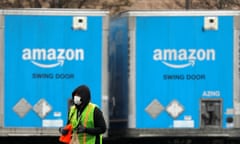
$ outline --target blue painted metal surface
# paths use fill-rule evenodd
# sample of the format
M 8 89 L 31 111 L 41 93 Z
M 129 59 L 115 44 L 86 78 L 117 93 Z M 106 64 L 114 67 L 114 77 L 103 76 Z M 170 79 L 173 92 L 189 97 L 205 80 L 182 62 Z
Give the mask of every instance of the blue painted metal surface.
M 233 34 L 233 17 L 229 16 L 218 16 L 218 30 L 203 30 L 204 16 L 190 16 L 156 17 L 149 17 L 136 17 L 136 89 L 136 128 L 173 128 L 173 120 L 180 120 L 184 120 L 184 116 L 190 116 L 194 122 L 194 128 L 199 128 L 200 112 L 200 98 L 219 98 L 223 100 L 223 107 L 222 111 L 223 115 L 223 128 L 226 124 L 226 112 L 228 108 L 233 108 Z M 173 119 L 165 110 L 154 119 L 145 112 L 145 109 L 153 99 L 157 99 L 165 108 L 169 105 L 171 101 L 176 100 L 184 107 L 184 111 L 176 119 Z M 207 90 L 208 91 L 218 92 L 218 95 L 206 95 Z
M 72 22 L 73 16 L 66 16 L 16 15 L 6 15 L 5 20 L 4 41 L 5 63 L 4 72 L 5 76 L 4 83 L 5 92 L 4 97 L 4 127 L 43 127 L 43 120 L 63 120 L 65 125 L 67 119 L 68 99 L 71 98 L 71 91 L 81 84 L 85 84 L 90 87 L 92 96 L 92 101 L 101 107 L 102 83 L 102 28 L 103 23 L 102 16 L 87 16 L 87 30 L 76 30 L 72 29 Z M 40 99 L 45 99 L 52 109 L 44 118 L 40 118 L 36 112 L 34 112 L 33 107 Z M 13 109 L 14 107 L 23 97 L 32 107 L 28 113 L 21 118 Z

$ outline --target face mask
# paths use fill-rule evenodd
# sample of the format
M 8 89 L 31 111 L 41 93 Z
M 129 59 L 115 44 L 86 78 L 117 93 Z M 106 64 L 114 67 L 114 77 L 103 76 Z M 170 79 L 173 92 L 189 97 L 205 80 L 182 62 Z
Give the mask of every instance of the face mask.
M 74 96 L 74 104 L 79 105 L 81 104 L 81 97 L 79 96 Z

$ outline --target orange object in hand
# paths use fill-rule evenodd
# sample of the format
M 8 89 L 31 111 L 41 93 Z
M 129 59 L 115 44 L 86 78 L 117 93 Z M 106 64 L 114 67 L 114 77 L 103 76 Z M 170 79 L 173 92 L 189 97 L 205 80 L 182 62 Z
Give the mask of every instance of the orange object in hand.
M 73 129 L 71 124 L 66 125 L 63 129 L 68 131 L 69 132 L 65 135 L 62 135 L 59 137 L 59 141 L 65 143 L 65 144 L 69 144 L 71 140 L 72 134 L 72 129 Z

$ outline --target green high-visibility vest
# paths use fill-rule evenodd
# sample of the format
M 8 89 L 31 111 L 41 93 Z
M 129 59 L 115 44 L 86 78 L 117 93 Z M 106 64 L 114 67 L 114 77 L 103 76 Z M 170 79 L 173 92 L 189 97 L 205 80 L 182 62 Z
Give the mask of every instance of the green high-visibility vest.
M 80 124 L 87 128 L 94 128 L 94 110 L 96 106 L 95 104 L 89 103 L 85 108 L 82 113 L 80 117 L 77 116 L 77 109 L 75 105 L 70 108 L 69 117 L 70 123 L 72 124 L 73 128 L 73 132 L 77 132 L 75 130 L 78 126 Z M 79 139 L 80 144 L 95 144 L 96 138 L 96 136 L 95 135 L 91 135 L 86 133 L 80 133 L 79 135 L 78 133 Z M 100 135 L 100 144 L 102 144 L 102 135 Z

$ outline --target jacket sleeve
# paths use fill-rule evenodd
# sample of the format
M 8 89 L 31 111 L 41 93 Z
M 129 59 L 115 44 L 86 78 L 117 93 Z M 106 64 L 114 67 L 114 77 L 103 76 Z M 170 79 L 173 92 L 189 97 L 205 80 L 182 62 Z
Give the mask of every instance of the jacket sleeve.
M 94 126 L 96 127 L 92 128 L 86 128 L 85 132 L 89 134 L 96 135 L 98 135 L 104 133 L 106 130 L 106 123 L 104 118 L 103 115 L 102 111 L 97 107 L 96 107 L 94 111 Z

